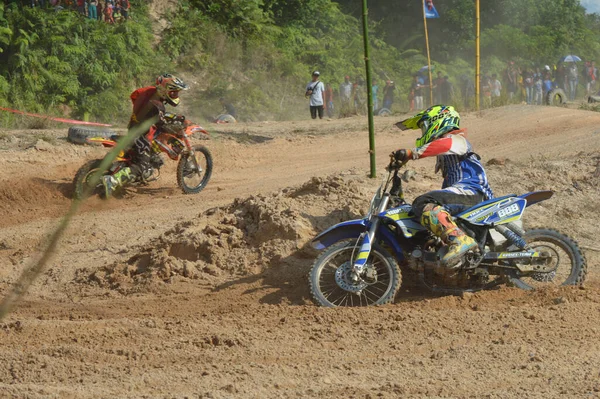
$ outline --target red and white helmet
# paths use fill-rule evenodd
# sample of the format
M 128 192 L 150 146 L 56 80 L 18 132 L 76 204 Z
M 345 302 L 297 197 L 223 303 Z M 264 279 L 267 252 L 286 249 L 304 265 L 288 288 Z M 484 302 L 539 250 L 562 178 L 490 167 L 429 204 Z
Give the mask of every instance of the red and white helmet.
M 187 90 L 189 87 L 180 79 L 170 74 L 164 74 L 157 77 L 156 81 L 156 85 L 157 91 L 161 99 L 166 102 L 173 106 L 177 106 L 180 101 L 179 96 L 179 92 L 183 90 Z

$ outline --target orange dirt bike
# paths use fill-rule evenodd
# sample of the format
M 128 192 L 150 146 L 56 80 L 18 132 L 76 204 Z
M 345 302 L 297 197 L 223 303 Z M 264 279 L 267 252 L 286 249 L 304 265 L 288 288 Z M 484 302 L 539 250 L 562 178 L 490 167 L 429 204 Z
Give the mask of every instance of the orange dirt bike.
M 132 150 L 122 151 L 104 175 L 111 175 L 116 173 L 124 167 L 133 166 L 141 170 L 140 174 L 133 181 L 129 181 L 126 185 L 144 185 L 159 178 L 160 174 L 160 169 L 164 162 L 161 153 L 165 153 L 172 161 L 178 161 L 177 172 L 177 182 L 182 191 L 186 194 L 197 194 L 205 188 L 211 176 L 213 164 L 212 157 L 208 149 L 201 145 L 192 145 L 190 139 L 195 134 L 200 133 L 200 138 L 208 139 L 209 134 L 205 129 L 186 120 L 182 123 L 170 123 L 159 128 L 152 126 L 146 137 L 151 144 L 150 158 L 148 162 L 143 165 L 135 164 Z M 92 187 L 90 178 L 99 169 L 102 159 L 96 159 L 88 162 L 79 169 L 74 178 L 74 197 L 81 200 L 85 193 L 102 195 L 104 191 L 101 182 Z M 115 147 L 122 136 L 115 135 L 108 138 L 102 137 L 96 137 L 86 138 L 88 142 L 101 144 L 105 147 Z

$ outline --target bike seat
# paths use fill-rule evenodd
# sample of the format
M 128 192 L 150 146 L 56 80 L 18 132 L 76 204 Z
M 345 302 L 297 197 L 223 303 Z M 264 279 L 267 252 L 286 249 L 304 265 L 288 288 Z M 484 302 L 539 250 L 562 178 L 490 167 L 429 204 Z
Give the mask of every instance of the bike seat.
M 460 216 L 461 214 L 470 212 L 482 206 L 502 200 L 507 198 L 516 197 L 515 193 L 505 196 L 493 198 L 479 203 L 475 205 L 470 207 L 467 205 L 460 205 L 456 204 L 444 205 L 448 210 L 450 214 L 454 216 L 456 215 Z

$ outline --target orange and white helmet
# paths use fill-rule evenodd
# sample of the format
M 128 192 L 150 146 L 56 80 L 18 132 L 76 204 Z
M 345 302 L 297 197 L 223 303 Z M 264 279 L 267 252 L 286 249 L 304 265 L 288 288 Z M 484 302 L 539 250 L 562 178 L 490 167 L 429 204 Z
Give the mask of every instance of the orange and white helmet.
M 177 106 L 180 101 L 179 96 L 179 92 L 183 90 L 187 90 L 189 87 L 180 79 L 170 74 L 164 74 L 157 77 L 156 81 L 156 85 L 157 91 L 161 99 L 166 102 L 173 106 Z

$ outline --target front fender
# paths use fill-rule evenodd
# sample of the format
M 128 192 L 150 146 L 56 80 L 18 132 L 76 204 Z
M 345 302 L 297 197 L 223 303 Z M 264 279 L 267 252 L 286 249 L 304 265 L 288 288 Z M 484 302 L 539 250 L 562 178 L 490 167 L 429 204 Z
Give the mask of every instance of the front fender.
M 367 230 L 367 219 L 356 219 L 337 224 L 320 233 L 312 240 L 311 244 L 315 249 L 320 250 L 324 249 L 341 240 L 352 238 L 358 238 L 361 234 Z
M 367 231 L 369 227 L 368 219 L 356 219 L 337 224 L 324 231 L 314 238 L 311 243 L 314 248 L 318 250 L 322 250 L 342 240 L 353 238 L 358 238 L 362 233 Z M 381 224 L 376 235 L 376 240 L 383 240 L 385 244 L 393 250 L 394 254 L 399 261 L 403 261 L 404 257 L 403 251 L 394 234 L 385 224 Z

